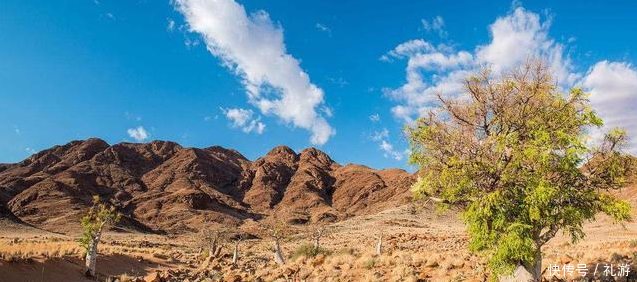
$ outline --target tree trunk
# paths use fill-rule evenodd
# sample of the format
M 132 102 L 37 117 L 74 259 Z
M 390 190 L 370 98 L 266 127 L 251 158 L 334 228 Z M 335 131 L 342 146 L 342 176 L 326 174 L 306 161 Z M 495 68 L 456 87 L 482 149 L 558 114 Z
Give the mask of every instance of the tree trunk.
M 234 248 L 232 262 L 233 265 L 237 265 L 239 256 L 239 242 L 235 243 Z
M 540 282 L 542 273 L 542 264 L 541 260 L 542 258 L 540 249 L 535 254 L 534 262 L 532 264 L 528 263 L 525 263 L 516 267 L 512 275 L 499 278 L 500 282 Z
M 223 247 L 223 245 L 221 245 L 217 247 L 214 253 L 213 257 L 215 258 L 220 257 L 221 252 Z
M 319 250 L 320 246 L 319 238 L 318 236 L 314 238 L 314 248 L 317 252 Z
M 379 236 L 378 238 L 378 242 L 376 247 L 376 251 L 377 255 L 381 255 L 382 253 L 383 247 L 382 240 L 382 236 Z
M 85 263 L 85 275 L 91 277 L 95 277 L 96 273 L 96 265 L 97 247 L 100 240 L 101 234 L 102 233 L 97 233 L 96 235 L 89 243 L 88 249 L 86 254 Z
M 537 282 L 540 280 L 535 279 L 531 273 L 523 266 L 522 265 L 518 265 L 514 270 L 514 271 L 511 275 L 500 277 L 499 280 L 501 282 Z
M 542 257 L 541 250 L 539 247 L 535 255 L 534 261 L 532 265 L 528 264 L 529 265 L 525 265 L 525 269 L 533 276 L 533 281 L 539 282 L 541 280 L 542 268 Z
M 281 253 L 280 246 L 278 240 L 275 240 L 274 245 L 274 258 L 276 263 L 279 264 L 284 264 L 284 260 L 282 255 Z
M 211 241 L 209 245 L 209 256 L 210 258 L 214 258 L 216 256 L 217 248 L 217 244 L 216 239 L 215 239 Z

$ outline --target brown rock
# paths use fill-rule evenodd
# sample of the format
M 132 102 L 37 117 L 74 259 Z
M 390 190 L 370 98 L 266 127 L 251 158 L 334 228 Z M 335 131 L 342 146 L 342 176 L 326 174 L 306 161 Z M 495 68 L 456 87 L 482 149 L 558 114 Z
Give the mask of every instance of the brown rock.
M 435 260 L 428 260 L 426 264 L 425 265 L 425 266 L 430 268 L 434 268 L 439 266 L 439 263 Z
M 257 214 L 264 212 L 277 215 L 292 223 L 337 221 L 355 215 L 368 214 L 409 202 L 410 198 L 409 188 L 416 176 L 400 169 L 375 170 L 361 165 L 339 165 L 326 154 L 315 148 L 309 148 L 297 153 L 285 146 L 276 147 L 265 156 L 252 162 L 236 151 L 216 146 L 205 148 L 185 148 L 174 142 L 154 141 L 147 143 L 122 143 L 111 145 L 99 139 L 93 138 L 52 147 L 15 164 L 0 165 L 0 217 L 10 217 L 50 231 L 70 232 L 79 229 L 78 222 L 83 213 L 91 204 L 92 195 L 97 194 L 117 207 L 131 207 L 123 210 L 124 216 L 120 224 L 141 231 L 161 230 L 170 233 L 197 231 L 206 222 L 216 222 L 228 225 L 238 224 L 245 218 L 258 218 Z
M 322 265 L 325 261 L 325 255 L 321 254 L 318 254 L 314 259 L 312 262 L 312 265 L 315 266 Z
M 153 272 L 144 277 L 144 282 L 163 282 L 163 280 L 158 272 Z
M 240 275 L 230 273 L 223 276 L 223 281 L 226 282 L 238 282 L 242 280 Z
M 572 257 L 568 255 L 565 255 L 561 257 L 559 261 L 561 262 L 559 263 L 563 265 L 568 264 L 573 261 L 573 258 Z

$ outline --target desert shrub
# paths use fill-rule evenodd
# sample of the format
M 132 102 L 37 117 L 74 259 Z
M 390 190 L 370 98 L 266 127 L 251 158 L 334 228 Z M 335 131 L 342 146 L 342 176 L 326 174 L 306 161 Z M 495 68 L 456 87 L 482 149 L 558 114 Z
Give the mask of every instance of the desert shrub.
M 622 261 L 624 257 L 624 256 L 618 253 L 614 252 L 613 252 L 610 259 L 612 263 L 617 263 Z
M 634 239 L 629 241 L 629 245 L 632 249 L 633 248 L 637 247 L 637 239 Z
M 342 248 L 337 251 L 336 250 L 336 254 L 341 255 L 349 255 L 356 256 L 358 255 L 358 251 L 356 249 L 349 247 L 344 247 L 346 248 Z
M 364 262 L 363 267 L 364 265 L 364 268 L 369 270 L 373 268 L 376 264 L 376 260 L 373 258 L 369 258 L 368 260 Z
M 303 243 L 305 244 L 302 244 L 293 251 L 291 258 L 295 259 L 302 256 L 309 257 L 314 257 L 318 255 L 319 254 L 327 255 L 331 254 L 331 251 L 321 247 L 317 248 L 315 248 L 313 244 L 307 243 Z
M 209 257 L 210 255 L 210 253 L 208 249 L 203 250 L 199 255 L 198 258 L 201 260 L 203 260 Z

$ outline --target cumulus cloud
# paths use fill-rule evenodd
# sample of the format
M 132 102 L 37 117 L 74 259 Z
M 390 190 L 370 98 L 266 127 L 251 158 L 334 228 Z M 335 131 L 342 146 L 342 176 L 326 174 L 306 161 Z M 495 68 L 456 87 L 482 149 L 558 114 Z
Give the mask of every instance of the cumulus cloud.
M 540 16 L 514 4 L 514 9 L 505 16 L 497 18 L 489 27 L 491 39 L 487 44 L 476 46 L 472 51 L 456 50 L 444 44 L 435 45 L 422 39 L 414 39 L 400 44 L 380 58 L 385 61 L 407 60 L 405 83 L 396 89 L 383 89 L 384 94 L 397 103 L 391 109 L 393 115 L 409 124 L 417 117 L 436 107 L 435 94 L 454 96 L 462 95 L 464 88 L 462 82 L 469 75 L 477 71 L 483 66 L 490 66 L 496 76 L 503 72 L 524 63 L 527 59 L 537 57 L 548 62 L 550 69 L 560 88 L 567 89 L 576 86 L 581 86 L 591 93 L 591 104 L 605 122 L 604 129 L 591 131 L 592 141 L 599 140 L 607 130 L 613 127 L 622 127 L 628 130 L 631 141 L 628 149 L 633 155 L 637 153 L 637 110 L 637 71 L 635 67 L 627 63 L 602 61 L 595 64 L 585 73 L 575 71 L 566 44 L 558 42 L 549 36 L 550 18 L 543 21 Z M 384 149 L 394 149 L 385 144 Z M 432 30 L 434 24 L 427 22 Z M 567 43 L 572 42 L 570 38 Z
M 591 67 L 582 81 L 582 86 L 591 94 L 590 99 L 592 107 L 595 109 L 603 120 L 605 124 L 601 131 L 597 131 L 592 132 L 593 141 L 599 140 L 608 129 L 615 127 L 622 127 L 626 129 L 631 138 L 628 150 L 633 154 L 637 154 L 637 113 L 637 72 L 634 66 L 624 62 L 617 62 L 601 61 Z
M 254 113 L 252 110 L 239 108 L 223 109 L 222 107 L 222 111 L 227 119 L 231 121 L 231 126 L 235 128 L 240 128 L 243 132 L 248 133 L 255 132 L 253 133 L 261 134 L 264 132 L 266 125 L 260 121 L 261 116 L 254 118 Z
M 129 128 L 127 131 L 128 135 L 132 138 L 139 142 L 141 142 L 145 140 L 149 137 L 149 135 L 146 130 L 141 126 L 136 127 L 138 128 Z
M 545 60 L 550 64 L 550 68 L 560 85 L 572 85 L 582 76 L 574 72 L 570 58 L 563 45 L 550 38 L 548 32 L 551 23 L 549 19 L 542 22 L 539 15 L 519 7 L 503 17 L 497 18 L 494 23 L 489 26 L 491 40 L 488 44 L 476 46 L 473 51 L 457 50 L 444 44 L 435 45 L 422 39 L 411 40 L 401 44 L 380 58 L 386 62 L 401 59 L 407 59 L 406 76 L 406 82 L 401 87 L 394 89 L 384 89 L 385 95 L 398 102 L 391 110 L 394 116 L 409 123 L 435 106 L 435 94 L 454 96 L 461 95 L 463 91 L 463 81 L 469 75 L 477 71 L 482 66 L 486 65 L 490 66 L 496 75 L 520 64 L 533 57 L 538 57 Z M 433 30 L 436 19 L 429 24 Z M 445 23 L 441 21 L 436 26 L 442 27 Z
M 370 121 L 375 122 L 379 122 L 380 120 L 380 116 L 377 112 L 376 114 L 373 114 L 369 116 Z
M 176 0 L 176 7 L 184 16 L 191 31 L 201 34 L 209 51 L 223 62 L 224 66 L 230 69 L 240 76 L 247 91 L 248 101 L 259 109 L 263 114 L 276 116 L 284 122 L 311 131 L 310 142 L 319 145 L 326 143 L 335 132 L 320 111 L 324 102 L 322 89 L 311 83 L 309 75 L 301 68 L 298 60 L 286 52 L 282 27 L 272 22 L 267 12 L 261 10 L 248 15 L 243 6 L 231 0 Z

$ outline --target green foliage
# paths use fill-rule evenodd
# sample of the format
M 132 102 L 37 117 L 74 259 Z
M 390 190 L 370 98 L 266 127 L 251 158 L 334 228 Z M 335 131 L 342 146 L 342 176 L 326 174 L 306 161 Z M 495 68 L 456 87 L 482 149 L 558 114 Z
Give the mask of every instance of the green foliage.
M 303 243 L 294 250 L 291 256 L 292 260 L 302 256 L 309 257 L 314 257 L 318 255 L 319 254 L 328 255 L 332 252 L 324 248 L 315 248 L 313 244 L 307 243 Z
M 412 188 L 415 199 L 433 196 L 443 199 L 444 204 L 462 206 L 470 237 L 470 250 L 484 254 L 489 258 L 488 264 L 495 277 L 510 273 L 516 265 L 533 266 L 541 256 L 540 248 L 560 230 L 569 235 L 574 243 L 584 237 L 582 225 L 600 212 L 606 213 L 618 222 L 630 220 L 630 205 L 604 191 L 618 188 L 625 184 L 633 159 L 622 154 L 620 150 L 626 142 L 626 132 L 620 129 L 609 132 L 599 147 L 590 148 L 588 130 L 602 125 L 602 121 L 589 106 L 588 95 L 580 89 L 573 89 L 567 96 L 558 91 L 546 68 L 535 62 L 494 81 L 488 71 L 466 81 L 466 100 L 439 97 L 441 111 L 422 117 L 408 130 L 411 146 L 410 162 L 420 167 L 420 177 Z
M 210 257 L 210 252 L 206 247 L 199 255 L 198 257 L 200 260 L 204 260 Z
M 88 252 L 92 241 L 96 239 L 99 234 L 101 234 L 102 230 L 106 225 L 110 225 L 118 223 L 121 218 L 121 214 L 115 211 L 114 206 L 108 206 L 104 203 L 100 203 L 100 199 L 97 195 L 93 197 L 93 205 L 85 216 L 81 220 L 83 231 L 82 235 L 79 241 L 81 246 Z
M 336 254 L 341 255 L 348 255 L 357 256 L 359 255 L 359 251 L 354 248 L 350 247 L 344 247 L 346 248 L 342 248 L 336 251 Z
M 370 270 L 374 268 L 376 264 L 376 260 L 374 258 L 370 258 L 363 264 L 364 268 Z

